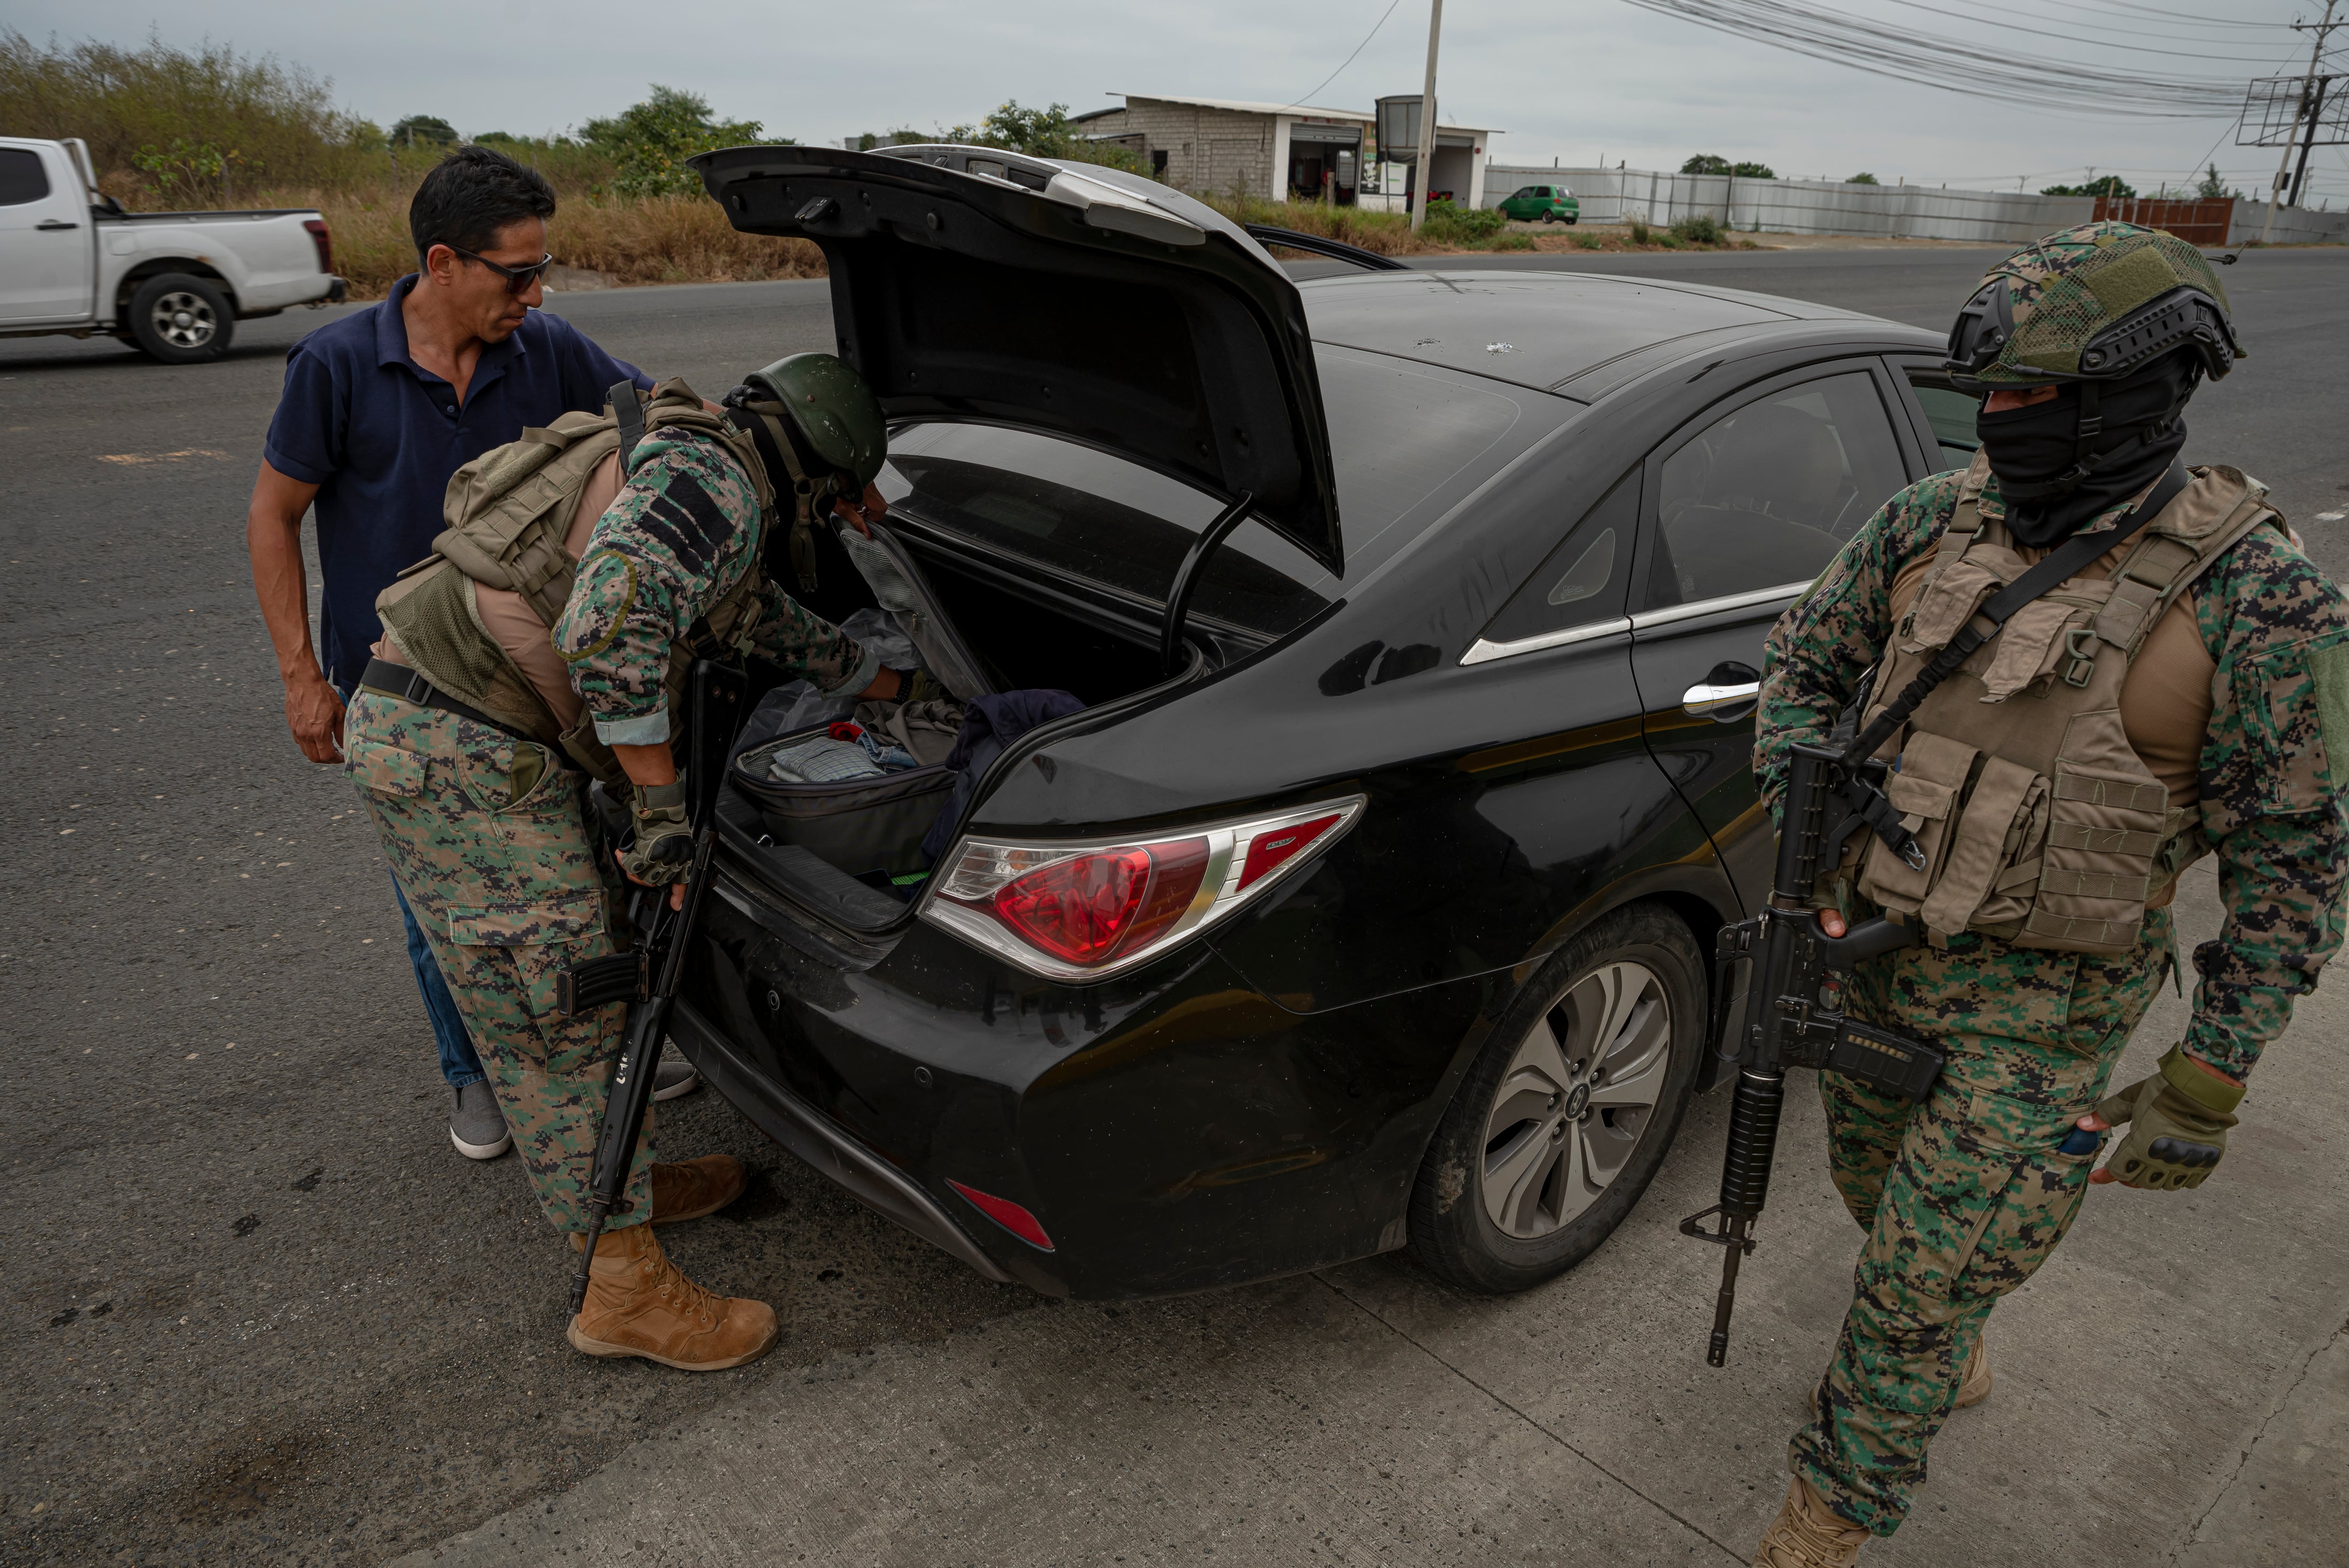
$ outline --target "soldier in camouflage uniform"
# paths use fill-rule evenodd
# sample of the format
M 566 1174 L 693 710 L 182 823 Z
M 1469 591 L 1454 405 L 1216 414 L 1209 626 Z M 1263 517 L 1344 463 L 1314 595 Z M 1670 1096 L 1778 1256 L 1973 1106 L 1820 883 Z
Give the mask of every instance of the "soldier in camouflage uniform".
M 2199 1185 L 2222 1152 L 2244 1078 L 2342 939 L 2340 905 L 2349 839 L 2329 748 L 2349 749 L 2349 617 L 2338 591 L 2305 557 L 2280 518 L 2261 508 L 2259 522 L 2209 562 L 2130 665 L 2120 702 L 2129 740 L 2149 769 L 2172 750 L 2171 797 L 2217 856 L 2226 919 L 2220 937 L 2197 948 L 2193 1022 L 2158 1074 L 2107 1097 L 2107 1078 L 2175 957 L 2169 887 L 2157 891 L 2126 951 L 2058 951 L 1969 928 L 1866 962 L 1853 975 L 1848 1005 L 1857 1016 L 1932 1038 L 1949 1057 L 1925 1100 L 1902 1101 L 1837 1075 L 1820 1075 L 1833 1179 L 1866 1237 L 1845 1324 L 1806 1423 L 1789 1443 L 1790 1493 L 1753 1561 L 1785 1568 L 1850 1563 L 1869 1536 L 1896 1531 L 1926 1474 L 1926 1448 L 1950 1413 L 1990 1391 L 1982 1333 L 1993 1306 L 2044 1263 L 2074 1221 L 2090 1181 L 2166 1191 Z M 2203 371 L 2223 375 L 2237 350 L 2219 281 L 2191 246 L 2136 226 L 2106 222 L 2054 234 L 1994 268 L 1953 332 L 1951 369 L 1958 385 L 1986 397 L 1975 468 L 1924 480 L 1887 502 L 1774 629 L 1767 645 L 1755 769 L 1766 802 L 1778 809 L 1791 744 L 1821 741 L 1901 637 L 1937 543 L 1970 495 L 1985 528 L 2004 528 L 2027 563 L 2071 535 L 2116 525 L 2168 470 L 2185 435 L 2178 409 Z M 2171 508 L 2238 508 L 2265 492 L 2234 469 L 2199 469 Z M 2093 377 L 2114 341 L 2151 320 L 2178 342 L 2120 379 Z M 2094 1171 L 2098 1132 L 2134 1123 L 2105 1170 Z M 1856 921 L 1876 911 L 1844 884 L 1842 916 Z M 2186 673 L 2174 691 L 2159 689 L 2161 661 Z M 2081 575 L 2103 574 L 2125 553 L 2118 548 Z
M 625 1009 L 616 1003 L 565 1017 L 554 1010 L 559 971 L 614 951 L 624 874 L 646 884 L 678 882 L 686 838 L 682 786 L 672 757 L 670 708 L 694 647 L 716 640 L 844 696 L 894 696 L 904 677 L 787 596 L 765 574 L 785 524 L 835 503 L 860 523 L 883 507 L 872 487 L 884 432 L 877 403 L 852 370 L 827 356 L 801 356 L 771 367 L 729 398 L 741 415 L 724 428 L 680 397 L 685 414 L 648 430 L 625 459 L 625 483 L 588 531 L 566 610 L 550 634 L 613 771 L 636 781 L 636 842 L 615 861 L 588 799 L 587 779 L 564 755 L 594 751 L 572 729 L 558 748 L 480 710 L 499 698 L 493 686 L 452 691 L 463 662 L 443 649 L 426 659 L 424 618 L 386 607 L 417 648 L 388 636 L 350 709 L 346 748 L 393 867 L 482 1053 L 545 1214 L 574 1239 L 587 1228 L 585 1202 L 611 1067 L 622 1041 Z M 654 1165 L 648 1117 L 626 1188 L 596 1247 L 587 1302 L 568 1330 L 574 1346 L 599 1357 L 639 1356 L 688 1370 L 721 1369 L 761 1355 L 778 1336 L 775 1315 L 761 1302 L 718 1297 L 685 1277 L 661 1253 L 650 1224 L 705 1215 L 740 1195 L 746 1172 L 729 1157 Z M 789 470 L 801 516 L 777 519 L 770 470 Z M 853 426 L 868 449 L 846 454 L 831 437 Z

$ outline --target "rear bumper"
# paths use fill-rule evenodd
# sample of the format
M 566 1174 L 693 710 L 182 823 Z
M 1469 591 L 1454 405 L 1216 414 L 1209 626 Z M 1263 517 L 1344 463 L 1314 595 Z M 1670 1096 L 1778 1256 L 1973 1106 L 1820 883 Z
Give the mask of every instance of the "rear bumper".
M 1092 986 L 1068 987 L 1012 970 L 924 922 L 895 933 L 887 950 L 844 960 L 724 876 L 688 965 L 673 1033 L 722 1095 L 761 1129 L 879 1212 L 980 1270 L 1053 1296 L 1122 1300 L 1214 1289 L 1339 1264 L 1402 1245 L 1410 1183 L 1490 998 L 1487 979 L 1446 982 L 1362 1005 L 1302 1014 L 1256 990 L 1204 943 Z M 1037 1245 L 978 1205 L 988 1198 L 1019 1205 L 1050 1234 Z
M 1011 1276 L 978 1248 L 937 1202 L 909 1179 L 842 1130 L 782 1086 L 755 1071 L 691 1006 L 679 1000 L 672 1011 L 671 1036 L 719 1093 L 772 1139 L 878 1213 L 949 1253 L 995 1283 L 1011 1283 Z

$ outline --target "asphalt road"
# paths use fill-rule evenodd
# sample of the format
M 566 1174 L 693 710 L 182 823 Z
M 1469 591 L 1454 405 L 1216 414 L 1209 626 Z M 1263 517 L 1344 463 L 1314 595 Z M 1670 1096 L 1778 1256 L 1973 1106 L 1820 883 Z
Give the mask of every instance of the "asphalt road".
M 981 1281 L 842 1198 L 704 1093 L 660 1109 L 664 1152 L 735 1151 L 761 1172 L 734 1211 L 665 1236 L 696 1279 L 776 1303 L 788 1337 L 760 1365 L 703 1378 L 574 1356 L 559 1338 L 567 1255 L 543 1226 L 516 1162 L 460 1160 L 373 837 L 339 775 L 305 763 L 284 733 L 275 670 L 251 600 L 241 522 L 285 348 L 325 314 L 247 324 L 225 362 L 166 369 L 109 343 L 0 341 L 0 418 L 16 472 L 0 582 L 6 917 L 0 965 L 11 1019 L 0 1140 L 19 1208 L 5 1234 L 0 1560 L 19 1563 L 422 1561 L 1733 1561 L 1769 1513 L 1785 1430 L 1833 1332 L 1852 1238 L 1818 1171 L 1797 1171 L 1749 1292 L 1733 1375 L 1705 1375 L 1694 1353 L 1712 1259 L 1670 1234 L 1712 1181 L 1721 1108 L 1700 1107 L 1653 1197 L 1589 1265 L 1516 1302 L 1466 1301 L 1390 1258 L 1278 1284 L 1132 1309 L 1058 1306 Z M 2235 1562 L 2230 1521 L 2279 1541 L 2333 1542 L 2349 1524 L 2341 1462 L 2349 1270 L 2341 1256 L 2343 1088 L 2321 1043 L 2349 1022 L 2321 995 L 2264 1072 L 2225 1176 L 2164 1212 L 2116 1202 L 2001 1315 L 2004 1392 L 1938 1449 L 1931 1504 L 1883 1554 L 1887 1562 Z M 2337 377 L 2349 254 L 2276 251 L 2228 273 L 2254 357 L 2196 402 L 2189 457 L 2231 459 L 2269 481 L 2331 571 L 2344 573 L 2341 525 L 2309 521 L 2349 499 Z M 780 283 L 562 295 L 554 305 L 622 356 L 712 392 L 779 353 L 829 345 L 823 285 Z M 1987 256 L 1939 250 L 1603 258 L 1605 267 L 1783 293 L 1940 325 Z M 1789 1138 L 1816 1138 L 1806 1103 Z

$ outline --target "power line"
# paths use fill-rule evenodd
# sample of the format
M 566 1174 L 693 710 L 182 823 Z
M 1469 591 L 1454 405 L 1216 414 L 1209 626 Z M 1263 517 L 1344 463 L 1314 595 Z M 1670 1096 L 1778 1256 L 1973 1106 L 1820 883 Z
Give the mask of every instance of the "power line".
M 2109 70 L 2071 62 L 2039 60 L 1942 36 L 1888 26 L 1800 0 L 1626 0 L 1633 5 L 1847 67 L 1968 96 L 2023 105 L 2046 112 L 2157 118 L 2233 118 L 2240 108 L 2240 78 L 2158 77 L 2133 70 Z
M 1348 68 L 1374 37 L 1400 4 L 1402 0 L 1391 0 L 1391 4 L 1371 30 L 1340 67 L 1307 93 L 1283 107 L 1292 108 L 1300 107 L 1325 88 Z
M 2143 53 L 2209 61 L 2228 61 L 2264 65 L 2271 63 L 2267 56 L 2224 56 L 2212 54 L 2206 50 L 2189 51 L 2170 50 L 2133 44 L 2112 42 L 2102 46 Z M 1889 4 L 1961 20 L 1974 20 L 1974 14 L 1924 3 L 1924 0 L 1888 0 Z M 2092 42 L 2075 34 L 2010 24 L 1999 24 L 2002 32 L 2027 34 L 2076 43 Z M 2032 15 L 2002 6 L 1982 5 L 1975 8 L 2005 11 L 2012 15 Z

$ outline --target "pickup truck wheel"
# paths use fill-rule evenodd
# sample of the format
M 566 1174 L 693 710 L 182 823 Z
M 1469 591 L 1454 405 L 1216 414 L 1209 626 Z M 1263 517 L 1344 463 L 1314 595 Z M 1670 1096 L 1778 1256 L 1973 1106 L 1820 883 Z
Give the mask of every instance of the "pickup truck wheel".
M 1696 943 L 1683 922 L 1660 904 L 1635 904 L 1603 919 L 1542 965 L 1495 1030 L 1453 1099 L 1422 1166 L 1410 1206 L 1410 1249 L 1429 1270 L 1455 1285 L 1492 1295 L 1524 1290 L 1561 1274 L 1594 1251 L 1630 1212 L 1658 1170 L 1677 1130 L 1705 1041 L 1703 969 Z
M 155 359 L 171 364 L 194 364 L 219 358 L 233 338 L 234 316 L 225 296 L 212 282 L 194 275 L 166 273 L 148 279 L 133 293 L 127 323 L 138 346 Z

